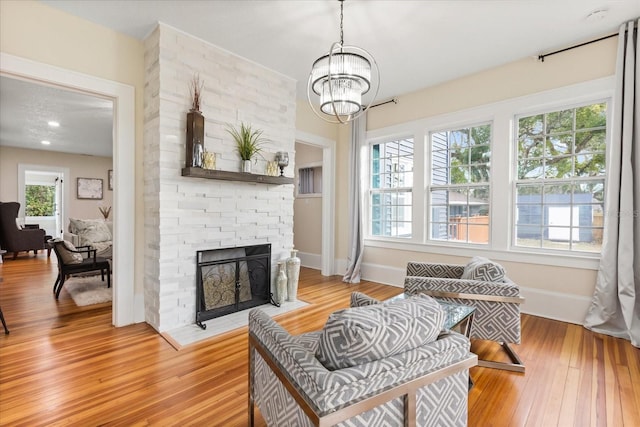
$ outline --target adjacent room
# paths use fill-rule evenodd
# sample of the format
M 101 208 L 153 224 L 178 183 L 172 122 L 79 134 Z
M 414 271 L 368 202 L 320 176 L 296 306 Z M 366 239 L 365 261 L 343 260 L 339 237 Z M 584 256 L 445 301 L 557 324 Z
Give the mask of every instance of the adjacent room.
M 0 0 L 0 320 L 0 425 L 425 426 L 640 426 L 640 167 L 637 102 L 639 1 L 635 0 L 484 1 L 334 0 L 282 1 L 128 1 Z

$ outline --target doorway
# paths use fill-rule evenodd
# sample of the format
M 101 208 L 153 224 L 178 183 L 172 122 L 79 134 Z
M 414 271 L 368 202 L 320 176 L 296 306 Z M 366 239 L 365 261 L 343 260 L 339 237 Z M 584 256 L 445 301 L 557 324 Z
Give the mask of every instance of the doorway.
M 327 276 L 335 274 L 334 270 L 335 214 L 335 180 L 334 178 L 336 141 L 304 132 L 296 131 L 296 145 L 301 144 L 321 150 L 321 161 L 313 161 L 309 163 L 312 167 L 322 165 L 322 177 L 320 185 L 321 189 L 321 203 L 320 209 L 321 213 L 320 226 L 321 255 L 319 260 L 315 257 L 309 257 L 305 260 L 305 253 L 299 253 L 300 258 L 305 266 L 314 266 L 311 268 L 320 268 L 322 275 Z M 295 163 L 297 170 L 299 161 L 297 153 Z M 294 228 L 296 223 L 296 215 L 294 206 Z M 300 224 L 300 218 L 298 218 L 298 224 Z M 301 164 L 305 163 L 303 158 Z M 296 240 L 294 232 L 294 242 Z
M 113 233 L 113 258 L 115 267 L 113 275 L 114 283 L 113 290 L 112 321 L 115 326 L 123 326 L 144 320 L 144 302 L 142 291 L 136 295 L 134 277 L 134 243 L 135 193 L 135 186 L 130 184 L 135 182 L 135 92 L 132 86 L 29 60 L 0 52 L 0 75 L 43 83 L 104 97 L 112 100 L 115 106 L 113 116 L 113 184 L 114 188 L 113 213 L 114 226 Z
M 20 205 L 19 218 L 24 218 L 25 223 L 35 223 L 49 235 L 55 238 L 61 238 L 64 231 L 64 227 L 68 220 L 67 209 L 69 202 L 69 168 L 39 165 L 18 164 L 18 201 Z

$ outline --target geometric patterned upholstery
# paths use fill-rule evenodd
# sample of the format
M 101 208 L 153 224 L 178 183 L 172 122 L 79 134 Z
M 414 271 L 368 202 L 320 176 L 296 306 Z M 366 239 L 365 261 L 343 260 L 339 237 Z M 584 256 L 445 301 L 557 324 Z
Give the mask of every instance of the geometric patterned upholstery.
M 519 287 L 504 275 L 503 282 L 495 282 L 465 279 L 461 279 L 465 265 L 413 262 L 409 262 L 407 266 L 407 273 L 404 284 L 405 293 L 412 295 L 430 291 L 480 295 L 478 299 L 469 298 L 435 297 L 441 300 L 476 307 L 470 332 L 470 338 L 517 344 L 521 342 L 520 304 L 513 302 L 503 302 L 482 300 L 482 296 L 511 297 L 520 297 Z
M 505 275 L 505 270 L 500 264 L 493 262 L 486 258 L 475 256 L 465 266 L 461 279 L 465 279 L 478 280 L 492 282 L 503 282 Z
M 350 302 L 350 307 L 360 307 L 370 305 L 380 304 L 382 302 L 378 300 L 363 293 L 355 291 L 351 293 Z
M 434 299 L 425 295 L 417 295 L 416 297 L 386 302 L 386 303 L 339 310 L 331 314 L 322 330 L 318 350 L 315 355 L 321 363 L 330 370 L 340 369 L 363 364 L 404 352 L 426 344 L 436 339 L 441 331 L 444 321 L 444 311 Z
M 275 364 L 280 375 L 285 377 L 315 413 L 322 417 L 429 373 L 435 372 L 468 358 L 470 345 L 468 338 L 453 332 L 444 332 L 434 341 L 414 349 L 378 360 L 347 368 L 330 371 L 321 364 L 315 356 L 320 333 L 316 332 L 292 336 L 276 322 L 259 309 L 252 309 L 249 314 L 249 335 L 268 355 L 271 362 Z M 268 426 L 291 426 L 299 427 L 315 425 L 257 349 L 250 345 L 250 405 L 256 404 Z M 417 426 L 467 426 L 468 378 L 468 367 L 420 388 L 416 394 Z M 405 411 L 405 398 L 395 398 L 387 402 L 338 423 L 340 427 L 399 426 L 404 425 Z

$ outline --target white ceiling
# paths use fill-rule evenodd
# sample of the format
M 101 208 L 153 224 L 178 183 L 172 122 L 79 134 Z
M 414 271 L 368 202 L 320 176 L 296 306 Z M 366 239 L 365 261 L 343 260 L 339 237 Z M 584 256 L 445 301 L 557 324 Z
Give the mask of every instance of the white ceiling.
M 31 149 L 85 154 L 112 157 L 113 101 L 73 91 L 3 76 L 0 79 L 0 145 Z M 60 127 L 49 126 L 48 121 L 57 121 Z M 43 140 L 49 141 L 51 145 L 42 145 Z
M 541 54 L 615 33 L 624 21 L 640 17 L 640 0 L 453 0 L 445 1 L 423 0 L 346 0 L 344 7 L 344 43 L 365 48 L 375 57 L 381 72 L 379 101 L 523 58 L 534 58 Z M 335 0 L 191 1 L 144 0 L 114 1 L 42 0 L 46 4 L 142 40 L 160 21 L 295 79 L 298 83 L 298 99 L 306 99 L 306 82 L 312 62 L 327 51 L 339 37 L 339 3 Z M 606 12 L 590 18 L 590 14 L 598 9 Z M 4 138 L 4 110 L 0 122 Z

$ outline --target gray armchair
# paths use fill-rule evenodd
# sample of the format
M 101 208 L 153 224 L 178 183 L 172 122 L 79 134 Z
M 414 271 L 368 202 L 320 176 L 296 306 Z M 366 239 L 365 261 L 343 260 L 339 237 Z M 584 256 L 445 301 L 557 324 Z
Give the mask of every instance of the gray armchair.
M 34 253 L 41 249 L 45 249 L 45 231 L 37 228 L 31 228 L 19 229 L 16 224 L 20 204 L 16 202 L 4 202 L 0 204 L 0 247 L 8 252 L 13 252 L 13 258 L 15 259 L 20 251 L 34 251 Z
M 498 341 L 511 360 L 511 364 L 479 359 L 478 366 L 521 372 L 525 372 L 525 366 L 514 350 L 510 347 L 509 343 L 519 344 L 521 340 L 520 306 L 524 301 L 518 286 L 509 279 L 501 266 L 484 258 L 476 257 L 467 265 L 414 262 L 408 262 L 404 285 L 405 293 L 412 295 L 423 293 L 447 301 L 476 307 L 469 335 L 473 339 Z
M 469 340 L 458 333 L 441 331 L 444 314 L 432 298 L 419 296 L 390 304 L 386 303 L 341 310 L 332 314 L 322 331 L 293 336 L 258 308 L 249 313 L 249 424 L 254 426 L 254 405 L 258 406 L 268 426 L 321 426 L 428 425 L 467 426 L 469 368 L 476 365 L 477 357 L 469 352 Z M 410 321 L 386 322 L 398 314 L 416 314 Z M 367 327 L 374 328 L 376 337 L 385 337 L 380 341 L 372 340 Z M 384 335 L 387 327 L 393 330 L 392 334 Z M 398 328 L 409 328 L 403 334 Z M 357 342 L 364 335 L 367 339 Z

